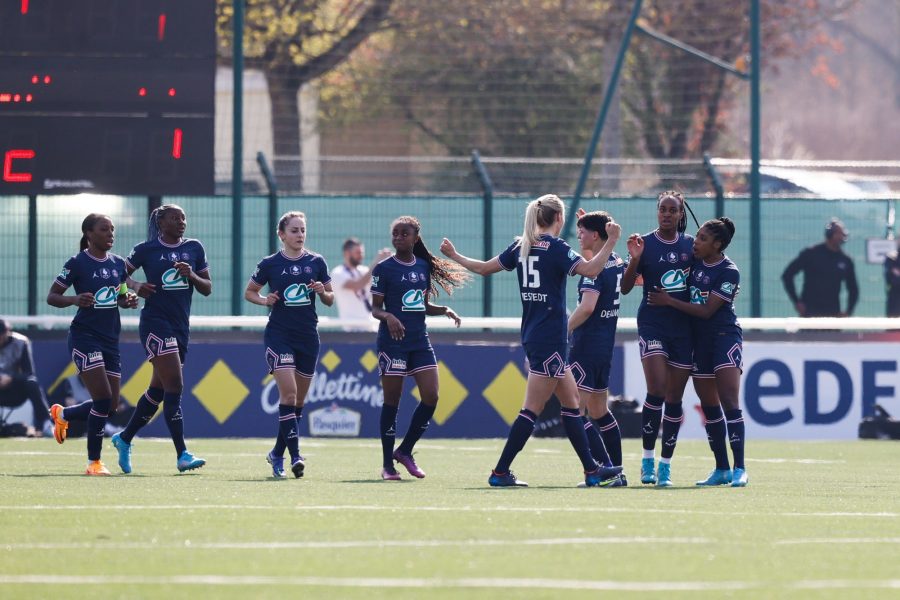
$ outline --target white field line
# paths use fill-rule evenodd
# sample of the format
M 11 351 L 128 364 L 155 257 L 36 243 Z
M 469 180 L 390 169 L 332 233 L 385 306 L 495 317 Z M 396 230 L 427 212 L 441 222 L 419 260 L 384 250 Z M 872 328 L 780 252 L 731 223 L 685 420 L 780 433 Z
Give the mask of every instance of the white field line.
M 804 538 L 777 540 L 774 545 L 794 545 L 817 544 L 900 544 L 900 537 L 892 537 L 890 538 Z
M 0 549 L 13 550 L 80 550 L 85 549 L 108 550 L 155 550 L 159 549 L 240 550 L 325 549 L 381 548 L 489 547 L 498 546 L 548 546 L 587 545 L 672 544 L 708 544 L 714 541 L 708 538 L 622 537 L 604 537 L 579 538 L 516 539 L 504 540 L 493 539 L 483 540 L 474 539 L 460 540 L 356 540 L 313 542 L 265 542 L 257 541 L 235 542 L 192 542 L 188 540 L 178 543 L 147 543 L 135 542 L 115 543 L 70 542 L 60 543 L 48 542 L 26 543 L 0 543 Z
M 761 516 L 760 512 L 706 511 L 662 508 L 656 509 L 586 506 L 582 507 L 562 507 L 558 506 L 538 507 L 518 507 L 502 506 L 488 507 L 456 506 L 450 507 L 358 505 L 300 505 L 292 506 L 270 505 L 214 504 L 155 505 L 0 505 L 0 511 L 21 512 L 56 510 L 129 510 L 185 510 L 229 510 L 242 511 L 251 510 L 274 511 L 292 510 L 305 511 L 360 511 L 400 513 L 419 512 L 544 513 L 587 513 L 670 514 L 744 516 Z M 766 517 L 806 517 L 887 518 L 892 519 L 900 517 L 900 513 L 892 512 L 785 512 L 777 513 L 767 512 Z
M 761 582 L 757 581 L 724 581 L 718 582 L 698 581 L 628 582 L 591 580 L 527 578 L 398 578 L 270 576 L 188 575 L 162 576 L 19 574 L 0 575 L 0 583 L 16 585 L 120 585 L 135 586 L 158 585 L 245 586 L 288 586 L 366 588 L 441 588 L 528 589 L 654 592 L 689 591 L 712 592 L 772 588 L 785 589 L 900 589 L 900 580 L 810 580 Z
M 817 465 L 840 464 L 846 464 L 845 460 L 800 459 L 786 458 L 771 458 L 761 459 L 747 458 L 745 462 L 752 463 L 785 464 L 813 464 Z M 57 451 L 36 451 L 0 451 L 0 456 L 83 456 L 85 452 Z M 419 444 L 418 449 L 475 452 L 496 452 L 501 447 L 459 447 Z M 257 452 L 198 452 L 204 456 L 231 457 L 258 457 L 265 454 Z M 707 461 L 711 457 L 705 456 L 680 455 L 678 461 Z M 536 454 L 562 454 L 564 450 L 537 448 L 530 451 Z M 325 448 L 328 444 L 308 442 L 304 441 L 301 445 L 304 448 Z M 626 459 L 632 459 L 636 462 L 641 457 L 638 453 L 624 455 Z M 343 447 L 356 447 L 375 448 L 375 445 L 364 444 L 347 445 Z M 314 456 L 314 453 L 304 453 L 304 456 Z M 159 440 L 170 443 L 170 440 Z M 271 447 L 271 443 L 267 443 L 267 447 Z M 332 446 L 330 450 L 336 450 Z M 141 440 L 140 444 L 146 440 Z

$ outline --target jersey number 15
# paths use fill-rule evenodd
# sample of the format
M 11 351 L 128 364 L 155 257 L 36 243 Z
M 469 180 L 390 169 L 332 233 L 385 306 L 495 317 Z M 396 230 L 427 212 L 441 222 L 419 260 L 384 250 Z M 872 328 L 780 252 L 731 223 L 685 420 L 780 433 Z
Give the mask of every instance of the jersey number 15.
M 539 257 L 537 256 L 528 256 L 526 260 L 522 261 L 522 287 L 531 288 L 540 288 L 540 274 L 536 267 Z

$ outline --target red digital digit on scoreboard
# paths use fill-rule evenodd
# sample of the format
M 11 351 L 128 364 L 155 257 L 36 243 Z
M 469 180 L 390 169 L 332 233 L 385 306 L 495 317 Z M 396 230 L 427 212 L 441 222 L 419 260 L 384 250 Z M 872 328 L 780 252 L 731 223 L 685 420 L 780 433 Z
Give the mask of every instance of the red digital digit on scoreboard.
M 32 181 L 32 173 L 25 171 L 14 171 L 13 160 L 30 160 L 35 158 L 36 154 L 34 150 L 30 149 L 14 149 L 6 152 L 4 156 L 3 167 L 3 181 L 14 183 L 26 183 Z M 18 166 L 15 168 L 22 168 Z

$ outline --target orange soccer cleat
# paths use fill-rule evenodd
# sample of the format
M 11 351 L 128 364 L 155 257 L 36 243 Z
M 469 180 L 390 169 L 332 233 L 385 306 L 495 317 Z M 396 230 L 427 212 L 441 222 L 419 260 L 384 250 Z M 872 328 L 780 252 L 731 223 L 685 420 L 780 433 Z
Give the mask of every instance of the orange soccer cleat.
M 85 475 L 94 476 L 107 476 L 111 475 L 110 471 L 106 467 L 100 460 L 95 460 L 88 463 L 85 473 Z
M 50 413 L 53 420 L 53 425 L 54 437 L 58 444 L 62 444 L 66 440 L 67 434 L 68 422 L 63 417 L 63 409 L 64 407 L 58 404 L 53 404 L 50 409 Z

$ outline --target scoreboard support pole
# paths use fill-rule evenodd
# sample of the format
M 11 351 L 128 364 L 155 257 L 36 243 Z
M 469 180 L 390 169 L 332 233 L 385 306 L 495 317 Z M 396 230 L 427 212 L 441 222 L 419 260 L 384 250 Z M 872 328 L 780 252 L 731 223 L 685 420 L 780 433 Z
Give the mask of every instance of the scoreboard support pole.
M 28 268 L 27 313 L 30 317 L 37 315 L 37 255 L 38 251 L 37 210 L 37 195 L 28 195 L 28 241 L 27 258 Z

